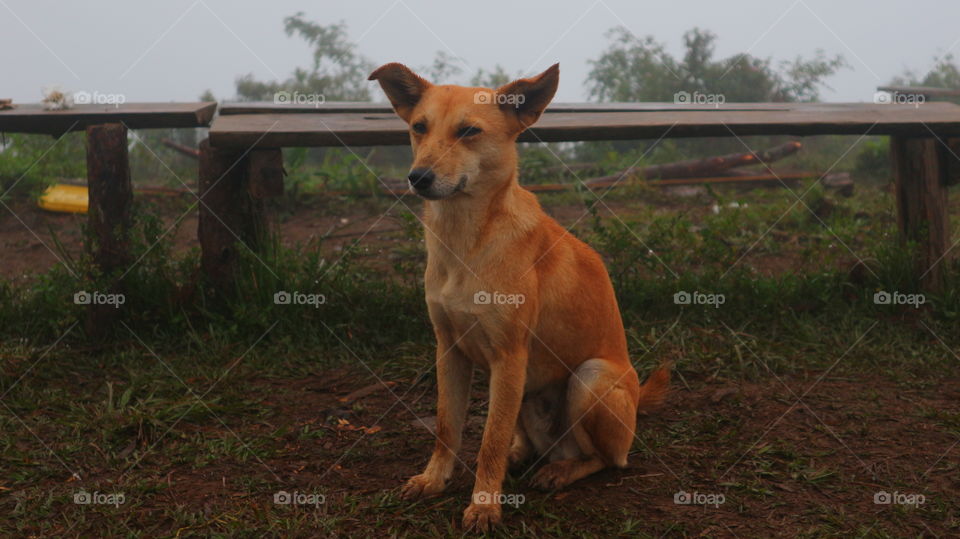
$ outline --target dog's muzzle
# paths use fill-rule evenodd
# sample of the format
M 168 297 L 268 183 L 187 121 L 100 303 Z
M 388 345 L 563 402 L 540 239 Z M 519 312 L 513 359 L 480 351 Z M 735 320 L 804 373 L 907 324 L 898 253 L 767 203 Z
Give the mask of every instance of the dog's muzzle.
M 467 175 L 462 175 L 456 184 L 442 180 L 438 181 L 434 172 L 428 168 L 414 168 L 408 175 L 408 179 L 412 187 L 417 194 L 423 198 L 430 200 L 439 200 L 450 196 L 461 191 L 465 188 L 467 181 Z

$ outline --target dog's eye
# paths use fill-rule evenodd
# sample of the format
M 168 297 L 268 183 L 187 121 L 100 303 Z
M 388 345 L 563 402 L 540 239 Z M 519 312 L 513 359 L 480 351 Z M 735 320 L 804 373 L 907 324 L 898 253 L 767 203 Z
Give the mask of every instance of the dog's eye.
M 426 124 L 422 122 L 416 122 L 418 123 L 414 123 L 412 127 L 414 132 L 418 134 L 422 134 L 426 133 Z
M 461 138 L 474 136 L 479 134 L 483 131 L 479 128 L 474 126 L 468 126 L 462 128 L 457 131 L 457 136 Z

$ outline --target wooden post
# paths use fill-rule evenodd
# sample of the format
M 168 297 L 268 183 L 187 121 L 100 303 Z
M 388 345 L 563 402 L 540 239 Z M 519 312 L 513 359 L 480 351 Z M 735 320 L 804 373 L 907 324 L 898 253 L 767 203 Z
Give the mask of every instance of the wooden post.
M 257 253 L 266 231 L 263 201 L 250 196 L 248 184 L 248 157 L 241 151 L 212 148 L 206 138 L 200 145 L 199 172 L 199 188 L 201 200 L 199 211 L 198 236 L 201 247 L 201 263 L 203 271 L 217 289 L 226 290 L 234 280 L 240 250 L 249 249 Z
M 932 291 L 938 291 L 943 283 L 950 245 L 950 233 L 948 223 L 948 150 L 934 137 L 911 138 L 893 136 L 891 140 L 891 156 L 895 183 L 898 224 L 902 241 L 912 240 L 918 244 L 916 265 L 922 288 Z
M 250 195 L 257 199 L 261 199 L 283 195 L 283 179 L 284 175 L 282 153 L 281 149 L 254 149 L 248 153 L 248 184 Z
M 88 191 L 88 231 L 86 247 L 100 273 L 105 289 L 98 292 L 114 294 L 122 293 L 120 283 L 111 282 L 119 272 L 127 270 L 132 261 L 129 249 L 129 233 L 132 223 L 132 190 L 128 157 L 126 126 L 120 123 L 111 123 L 86 127 L 86 156 Z M 111 305 L 90 303 L 86 323 L 86 330 L 89 335 L 102 335 L 108 323 L 116 317 L 118 309 Z
M 89 197 L 89 235 L 88 247 L 96 263 L 105 276 L 117 269 L 130 263 L 128 237 L 132 219 L 132 191 L 127 146 L 127 129 L 122 123 L 89 126 L 86 130 L 86 156 Z

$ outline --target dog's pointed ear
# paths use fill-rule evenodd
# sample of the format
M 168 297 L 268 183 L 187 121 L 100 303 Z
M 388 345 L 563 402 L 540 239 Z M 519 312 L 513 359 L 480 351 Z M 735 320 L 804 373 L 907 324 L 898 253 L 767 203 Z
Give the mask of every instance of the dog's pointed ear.
M 397 63 L 388 63 L 378 68 L 369 75 L 368 80 L 375 80 L 379 82 L 397 114 L 405 121 L 409 122 L 412 111 L 424 93 L 432 84 L 416 74 L 403 64 Z
M 559 79 L 559 63 L 553 65 L 538 75 L 530 78 L 519 79 L 502 86 L 496 90 L 498 104 L 505 113 L 514 115 L 521 125 L 523 130 L 536 122 L 553 98 L 558 87 Z

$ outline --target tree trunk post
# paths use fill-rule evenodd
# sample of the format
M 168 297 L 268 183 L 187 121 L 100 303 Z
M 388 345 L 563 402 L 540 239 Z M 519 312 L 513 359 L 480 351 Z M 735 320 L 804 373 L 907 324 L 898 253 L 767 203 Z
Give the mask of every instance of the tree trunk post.
M 241 249 L 248 250 L 259 254 L 261 240 L 265 237 L 266 225 L 263 201 L 251 196 L 249 190 L 249 156 L 240 151 L 227 150 L 211 147 L 206 138 L 200 145 L 199 172 L 199 211 L 198 236 L 201 247 L 201 264 L 203 272 L 218 291 L 225 292 L 234 284 Z
M 119 271 L 127 270 L 132 261 L 129 249 L 129 235 L 132 224 L 132 191 L 127 144 L 127 127 L 121 123 L 111 123 L 86 127 L 86 156 L 88 191 L 88 230 L 86 246 L 99 274 L 106 290 L 94 291 L 106 294 L 122 294 L 121 284 L 112 281 Z M 109 323 L 115 319 L 118 310 L 115 306 L 89 301 L 86 331 L 91 335 L 101 335 Z
M 950 240 L 948 205 L 948 150 L 934 137 L 901 137 L 893 136 L 891 140 L 891 155 L 896 191 L 897 218 L 901 241 L 915 241 L 918 247 L 916 269 L 922 288 L 936 293 L 943 285 L 949 258 Z

